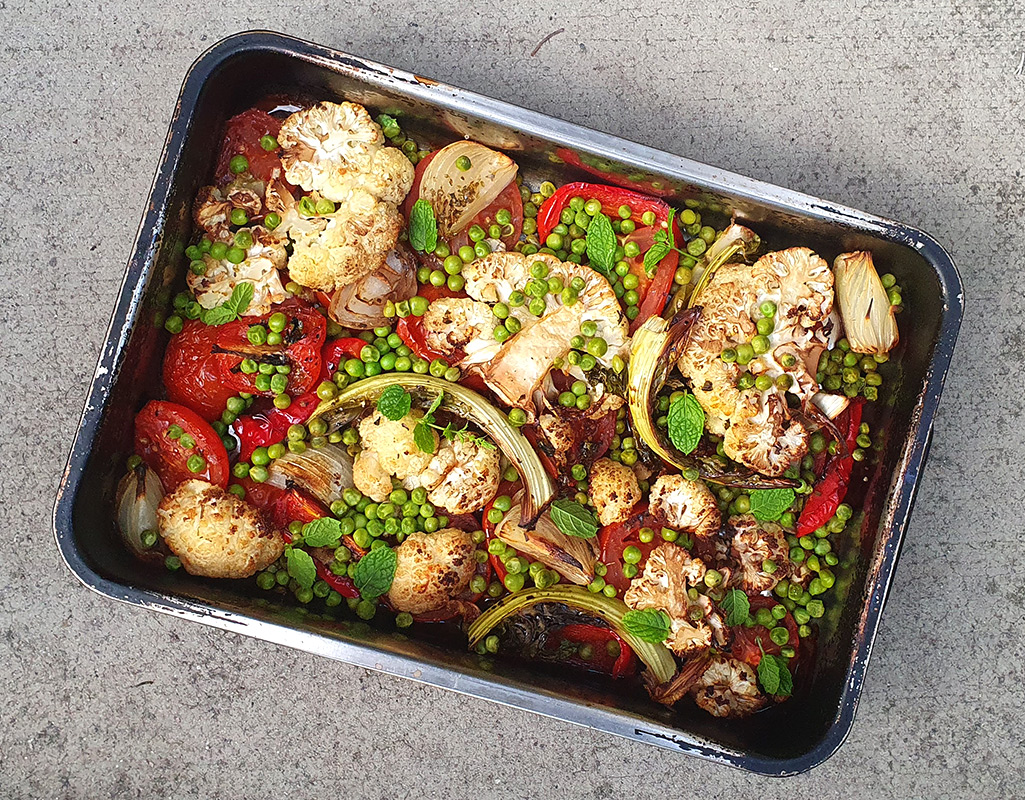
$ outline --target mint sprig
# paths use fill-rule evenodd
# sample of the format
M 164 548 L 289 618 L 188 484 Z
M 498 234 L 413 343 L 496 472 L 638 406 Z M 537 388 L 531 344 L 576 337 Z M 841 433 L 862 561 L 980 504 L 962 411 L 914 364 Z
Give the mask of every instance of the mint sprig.
M 552 520 L 556 526 L 563 534 L 578 538 L 589 539 L 595 537 L 599 527 L 593 514 L 581 504 L 571 500 L 556 500 L 551 505 L 549 512 Z
M 409 226 L 409 241 L 414 250 L 421 252 L 431 252 L 437 247 L 438 229 L 435 213 L 430 203 L 423 199 L 418 199 L 413 205 L 410 215 Z
M 609 217 L 599 212 L 588 225 L 585 242 L 586 246 L 586 252 L 590 266 L 604 276 L 610 282 L 614 281 L 615 256 L 617 245 L 617 239 Z
M 385 594 L 390 588 L 394 579 L 397 566 L 397 555 L 393 549 L 386 546 L 372 549 L 357 562 L 353 574 L 353 581 L 361 596 L 365 599 L 370 600 L 375 599 Z
M 670 633 L 670 618 L 665 611 L 653 609 L 629 610 L 623 616 L 623 627 L 632 635 L 645 642 L 658 643 L 666 641 Z
M 697 448 L 704 430 L 705 416 L 703 409 L 695 397 L 691 393 L 686 393 L 671 404 L 668 413 L 668 429 L 669 437 L 675 447 L 685 454 L 690 454 Z
M 247 310 L 254 296 L 254 288 L 251 282 L 241 282 L 235 286 L 229 299 L 214 308 L 204 309 L 200 312 L 200 318 L 204 324 L 211 326 L 219 326 L 236 320 Z

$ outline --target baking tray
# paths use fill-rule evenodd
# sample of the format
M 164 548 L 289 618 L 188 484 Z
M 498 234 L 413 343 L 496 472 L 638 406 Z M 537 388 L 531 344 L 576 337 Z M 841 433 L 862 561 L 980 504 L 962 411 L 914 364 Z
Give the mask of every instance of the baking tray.
M 324 47 L 271 32 L 245 32 L 220 41 L 198 59 L 187 74 L 172 117 L 164 149 L 55 504 L 55 539 L 69 568 L 87 588 L 117 600 L 530 711 L 763 774 L 786 775 L 808 770 L 833 754 L 850 732 L 869 657 L 929 445 L 933 420 L 963 312 L 962 284 L 950 257 L 932 237 L 905 225 L 747 178 Z M 275 92 L 318 99 L 349 99 L 400 116 L 406 133 L 421 141 L 449 141 L 464 135 L 513 153 L 529 183 L 594 179 L 595 170 L 645 182 L 676 203 L 689 201 L 709 213 L 733 214 L 761 234 L 772 248 L 805 243 L 830 260 L 841 251 L 872 249 L 877 264 L 898 277 L 909 310 L 901 317 L 901 358 L 890 362 L 885 402 L 875 404 L 874 428 L 887 431 L 876 465 L 862 488 L 867 509 L 837 551 L 852 567 L 840 573 L 831 610 L 823 619 L 815 670 L 800 676 L 792 700 L 744 720 L 719 721 L 686 703 L 672 710 L 651 702 L 641 688 L 555 672 L 540 666 L 480 657 L 450 643 L 408 637 L 357 621 L 330 620 L 304 608 L 267 600 L 249 583 L 205 580 L 140 565 L 121 545 L 114 526 L 113 495 L 132 443 L 132 418 L 147 398 L 160 395 L 160 362 L 168 338 L 161 325 L 172 295 L 183 286 L 184 249 L 191 235 L 190 206 L 198 188 L 209 180 L 225 119 Z

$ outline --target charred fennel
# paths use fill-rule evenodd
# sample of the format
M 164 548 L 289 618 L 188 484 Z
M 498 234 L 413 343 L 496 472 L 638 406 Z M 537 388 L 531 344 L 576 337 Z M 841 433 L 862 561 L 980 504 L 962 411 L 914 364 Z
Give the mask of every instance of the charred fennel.
M 427 408 L 441 394 L 441 407 L 461 418 L 476 425 L 497 444 L 518 472 L 526 490 L 522 503 L 523 525 L 533 527 L 538 517 L 554 496 L 554 486 L 529 442 L 518 429 L 510 425 L 506 416 L 479 394 L 462 386 L 429 375 L 409 374 L 387 374 L 361 380 L 332 399 L 321 403 L 310 419 L 323 419 L 331 430 L 337 430 L 351 423 L 368 409 L 373 407 L 386 388 L 393 385 L 400 385 Z
M 494 628 L 513 615 L 540 603 L 553 602 L 581 610 L 608 623 L 623 640 L 627 642 L 651 673 L 651 677 L 659 684 L 668 682 L 676 672 L 676 661 L 664 644 L 646 642 L 633 635 L 624 627 L 623 618 L 630 609 L 621 600 L 594 593 L 583 587 L 558 585 L 544 589 L 529 589 L 510 595 L 489 609 L 470 625 L 467 632 L 471 649 L 484 639 Z

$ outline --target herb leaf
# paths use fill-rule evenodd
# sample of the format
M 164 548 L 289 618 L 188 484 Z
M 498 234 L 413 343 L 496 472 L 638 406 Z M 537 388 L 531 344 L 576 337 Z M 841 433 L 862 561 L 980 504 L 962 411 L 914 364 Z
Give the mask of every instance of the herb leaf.
M 794 490 L 789 488 L 778 488 L 774 489 L 751 490 L 749 494 L 750 498 L 751 512 L 757 519 L 764 521 L 777 521 L 794 502 L 795 494 Z
M 757 672 L 759 681 L 766 692 L 771 695 L 790 695 L 793 691 L 793 677 L 785 659 L 775 655 L 763 653 L 758 665 Z
M 307 546 L 314 547 L 337 546 L 341 536 L 341 526 L 339 520 L 329 517 L 325 517 L 308 522 L 303 528 L 303 541 Z
M 427 412 L 425 418 L 430 420 L 431 422 L 435 421 L 433 415 L 442 404 L 444 397 L 444 391 L 440 391 L 432 403 Z
M 773 655 L 763 654 L 759 662 L 757 669 L 758 678 L 764 690 L 769 694 L 774 695 L 779 691 L 780 681 L 780 666 Z
M 748 618 L 750 610 L 750 603 L 746 594 L 742 591 L 738 589 L 731 589 L 725 596 L 721 604 L 722 609 L 726 614 L 726 623 L 731 626 L 743 624 Z
M 615 263 L 615 255 L 617 244 L 617 239 L 609 219 L 604 213 L 599 213 L 592 220 L 587 230 L 586 237 L 586 252 L 591 267 L 600 273 L 611 282 Z
M 388 547 L 381 547 L 371 550 L 357 562 L 353 574 L 353 581 L 361 596 L 365 599 L 375 599 L 385 594 L 389 589 L 393 581 L 397 564 L 397 556 L 394 550 Z
M 400 420 L 410 412 L 412 399 L 410 394 L 401 386 L 396 384 L 387 387 L 382 393 L 377 402 L 377 410 L 389 420 L 396 421 Z
M 704 431 L 705 415 L 701 405 L 692 394 L 687 393 L 671 404 L 668 414 L 668 426 L 669 438 L 677 449 L 686 454 L 692 453 L 696 448 Z
M 676 249 L 674 241 L 671 235 L 673 221 L 675 216 L 676 210 L 672 207 L 668 213 L 666 230 L 658 230 L 653 237 L 653 243 L 645 255 L 643 262 L 645 270 L 649 277 L 654 273 L 659 263 L 672 251 Z
M 422 420 L 415 425 L 413 433 L 415 443 L 420 450 L 425 453 L 435 453 L 435 442 L 430 425 Z
M 666 641 L 670 632 L 670 619 L 666 611 L 651 609 L 627 611 L 623 616 L 623 627 L 630 633 L 645 642 L 658 643 Z
M 308 589 L 312 587 L 316 579 L 316 568 L 312 558 L 305 550 L 290 547 L 286 550 L 287 570 L 289 576 L 296 580 L 301 587 Z
M 219 326 L 234 321 L 248 309 L 254 295 L 254 288 L 252 283 L 242 282 L 235 286 L 229 299 L 214 308 L 202 310 L 200 315 L 203 323 L 210 326 Z
M 571 500 L 557 500 L 552 503 L 550 510 L 551 519 L 563 534 L 574 537 L 588 539 L 592 538 L 597 534 L 598 528 L 597 522 L 591 512 L 579 503 Z
M 410 245 L 416 250 L 421 252 L 434 250 L 437 245 L 438 231 L 436 218 L 432 206 L 426 200 L 418 199 L 413 205 L 410 216 L 409 225 L 410 229 L 409 236 Z

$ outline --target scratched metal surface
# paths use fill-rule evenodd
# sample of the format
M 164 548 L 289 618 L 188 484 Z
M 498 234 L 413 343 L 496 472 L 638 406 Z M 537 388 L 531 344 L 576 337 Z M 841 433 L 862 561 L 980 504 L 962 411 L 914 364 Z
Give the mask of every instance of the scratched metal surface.
M 0 413 L 0 448 L 13 480 L 3 481 L 0 511 L 10 553 L 0 564 L 0 657 L 9 670 L 0 711 L 0 784 L 10 796 L 264 796 L 303 788 L 314 796 L 345 786 L 353 797 L 507 796 L 545 790 L 568 796 L 659 796 L 669 787 L 701 786 L 705 796 L 1020 796 L 1025 566 L 1018 547 L 1022 439 L 1014 391 L 1004 391 L 1024 343 L 1017 317 L 1023 290 L 1013 282 L 1022 241 L 1021 12 L 1010 3 L 869 5 L 852 21 L 841 3 L 776 3 L 657 16 L 621 5 L 616 16 L 570 3 L 554 14 L 439 5 L 411 20 L 403 6 L 371 6 L 355 19 L 343 4 L 245 11 L 172 4 L 146 11 L 4 5 L 0 19 L 11 33 L 2 54 L 9 135 L 0 140 L 9 190 L 0 201 L 3 277 L 9 295 L 0 329 L 7 401 Z M 940 414 L 932 454 L 851 740 L 826 767 L 784 783 L 757 778 L 465 698 L 105 602 L 76 585 L 60 565 L 48 532 L 48 509 L 135 229 L 181 74 L 205 43 L 240 28 L 279 28 L 688 156 L 910 222 L 939 235 L 963 267 L 970 310 Z M 719 26 L 729 34 L 711 52 L 698 44 Z M 542 36 L 566 27 L 531 57 Z

